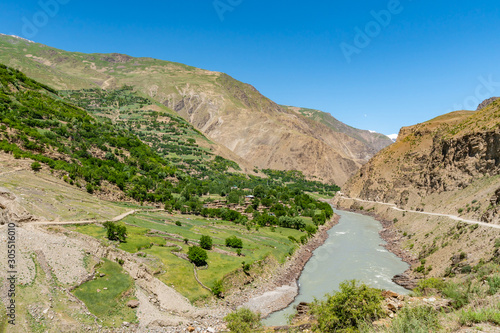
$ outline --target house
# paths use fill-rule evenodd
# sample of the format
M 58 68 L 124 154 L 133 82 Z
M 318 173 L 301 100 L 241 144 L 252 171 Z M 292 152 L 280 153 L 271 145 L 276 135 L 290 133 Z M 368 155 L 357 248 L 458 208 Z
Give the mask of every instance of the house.
M 253 200 L 255 197 L 253 195 L 249 195 L 245 197 L 245 201 L 248 201 L 246 202 Z

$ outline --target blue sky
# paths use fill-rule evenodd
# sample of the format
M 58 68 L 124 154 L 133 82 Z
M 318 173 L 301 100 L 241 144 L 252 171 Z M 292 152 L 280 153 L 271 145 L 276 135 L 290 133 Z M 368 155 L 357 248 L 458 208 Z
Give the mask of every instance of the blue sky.
M 110 1 L 45 0 L 37 1 L 3 0 L 0 13 L 0 32 L 22 36 L 44 44 L 70 51 L 91 52 L 115 52 L 179 62 L 206 69 L 225 72 L 239 80 L 253 85 L 265 95 L 278 103 L 319 109 L 330 113 L 340 120 L 352 126 L 388 134 L 397 133 L 401 127 L 415 124 L 456 109 L 475 109 L 477 102 L 491 96 L 500 96 L 500 68 L 498 64 L 500 29 L 500 6 L 497 1 L 468 1 L 460 0 L 439 2 L 422 0 L 312 1 L 288 1 L 276 2 L 256 0 Z

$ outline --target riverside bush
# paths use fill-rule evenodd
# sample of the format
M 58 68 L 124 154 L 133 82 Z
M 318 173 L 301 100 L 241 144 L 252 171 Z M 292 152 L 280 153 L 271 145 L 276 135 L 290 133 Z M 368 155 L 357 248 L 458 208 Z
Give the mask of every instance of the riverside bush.
M 360 284 L 355 280 L 342 282 L 339 286 L 340 290 L 332 295 L 326 294 L 326 300 L 322 301 L 315 299 L 311 306 L 311 312 L 317 320 L 316 329 L 321 332 L 356 332 L 359 323 L 367 321 L 371 322 L 385 315 L 381 306 L 381 302 L 383 298 L 381 295 L 381 290 L 369 287 L 364 284 Z
M 260 319 L 260 315 L 251 311 L 247 308 L 242 308 L 228 315 L 223 319 L 227 324 L 227 328 L 234 333 L 247 333 L 260 328 L 261 326 Z
M 392 322 L 388 333 L 405 333 L 409 332 L 416 333 L 421 333 L 436 332 L 439 327 L 438 311 L 428 306 L 419 306 L 415 307 L 405 307 L 399 312 L 397 317 Z

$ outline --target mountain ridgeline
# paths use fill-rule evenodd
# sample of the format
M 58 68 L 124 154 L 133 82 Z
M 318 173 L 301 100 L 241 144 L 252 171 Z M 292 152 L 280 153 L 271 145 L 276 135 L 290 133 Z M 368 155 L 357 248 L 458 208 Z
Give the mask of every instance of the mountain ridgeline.
M 149 58 L 135 58 L 120 54 L 87 54 L 65 51 L 0 34 L 0 62 L 23 71 L 31 77 L 58 90 L 104 89 L 110 91 L 127 86 L 132 87 L 134 93 L 150 100 L 155 107 L 178 114 L 209 138 L 215 144 L 226 147 L 229 151 L 217 149 L 224 157 L 238 161 L 244 170 L 263 169 L 300 170 L 309 178 L 341 185 L 379 150 L 393 142 L 381 134 L 354 129 L 319 111 L 280 106 L 262 95 L 252 86 L 238 81 L 223 73 L 208 71 L 176 63 Z

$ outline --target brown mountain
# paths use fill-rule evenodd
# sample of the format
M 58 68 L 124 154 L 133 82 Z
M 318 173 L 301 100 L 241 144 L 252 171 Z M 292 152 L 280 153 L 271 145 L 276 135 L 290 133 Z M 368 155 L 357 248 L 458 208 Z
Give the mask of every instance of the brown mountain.
M 316 111 L 310 114 L 299 108 L 282 107 L 261 94 L 252 86 L 238 81 L 223 73 L 208 71 L 176 63 L 149 58 L 135 58 L 120 54 L 85 54 L 61 50 L 0 34 L 0 62 L 19 69 L 39 81 L 59 89 L 81 89 L 95 87 L 110 89 L 130 84 L 137 91 L 152 98 L 178 113 L 215 142 L 223 145 L 253 166 L 287 170 L 294 169 L 303 171 L 307 176 L 341 185 L 379 150 L 392 143 L 390 139 L 380 134 L 357 130 L 342 123 L 327 114 Z
M 500 199 L 496 197 L 500 188 L 500 101 L 491 102 L 478 112 L 466 111 L 457 111 L 436 118 L 424 123 L 401 129 L 397 142 L 379 153 L 365 165 L 346 183 L 346 192 L 349 196 L 363 199 L 393 203 L 403 207 L 456 214 L 459 209 L 467 217 L 488 222 L 498 222 L 499 210 L 496 205 Z M 467 209 L 473 200 L 475 209 Z

